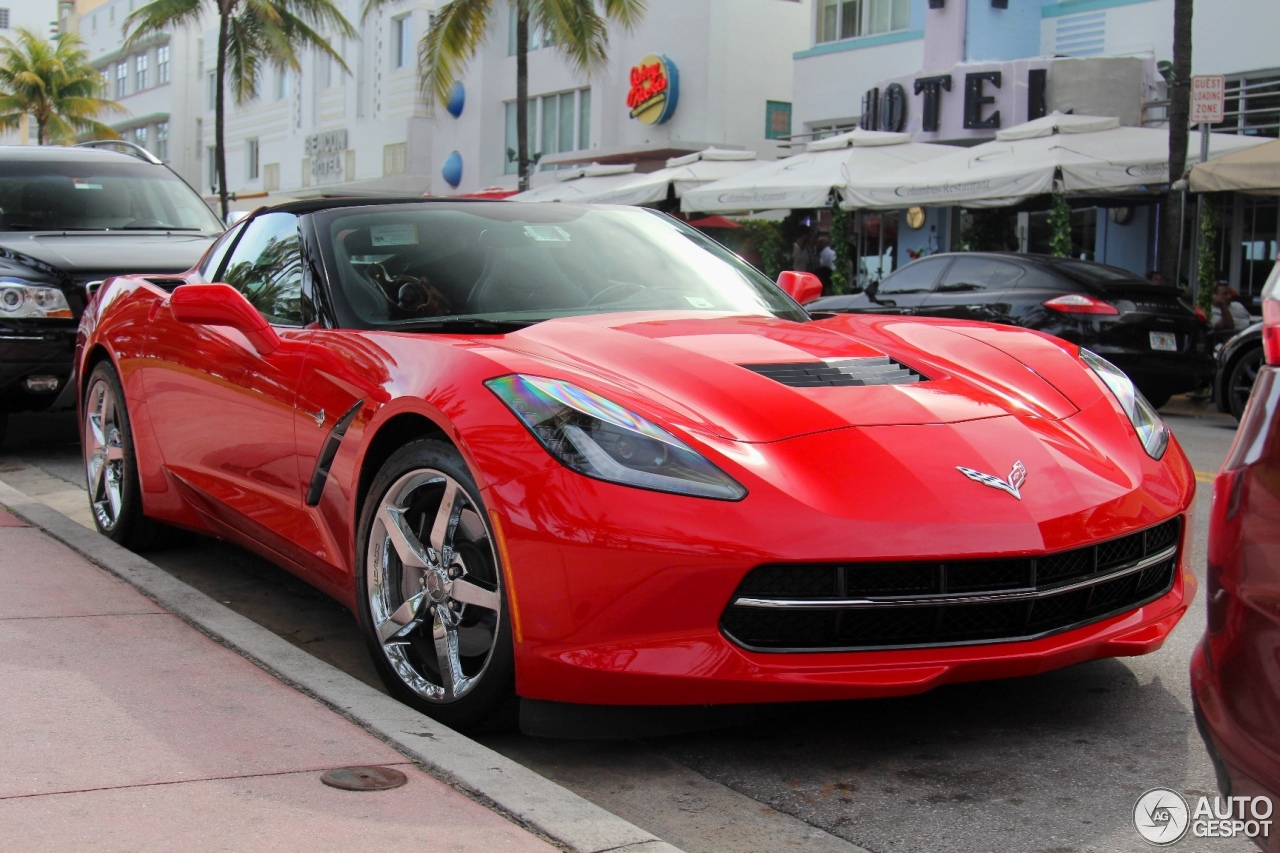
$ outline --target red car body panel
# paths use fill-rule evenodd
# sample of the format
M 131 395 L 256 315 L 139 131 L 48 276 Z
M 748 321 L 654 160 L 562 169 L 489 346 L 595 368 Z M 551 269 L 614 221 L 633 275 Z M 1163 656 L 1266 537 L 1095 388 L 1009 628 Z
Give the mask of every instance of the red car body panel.
M 229 538 L 280 563 L 354 609 L 355 539 L 371 449 L 411 417 L 456 444 L 477 481 L 500 540 L 514 630 L 517 692 L 524 697 L 596 704 L 688 704 L 852 698 L 913 693 L 952 681 L 1025 675 L 1093 658 L 1147 653 L 1159 648 L 1195 594 L 1184 540 L 1171 590 L 1137 609 L 1059 633 L 1024 641 L 874 652 L 754 653 L 729 640 L 717 625 L 743 576 L 762 563 L 1034 556 L 1099 542 L 1180 516 L 1186 540 L 1195 475 L 1175 440 L 1159 462 L 1147 456 L 1119 405 L 1065 343 L 1036 333 L 970 323 L 843 315 L 803 324 L 776 319 L 687 312 L 607 314 L 547 321 L 506 335 L 435 335 L 312 328 L 279 330 L 280 346 L 264 356 L 238 331 L 175 321 L 165 290 L 143 279 L 121 278 L 105 285 L 86 313 L 77 350 L 81 377 L 98 358 L 111 359 L 122 378 L 135 437 L 145 512 L 156 519 Z M 483 382 L 512 372 L 568 380 L 662 425 L 746 488 L 746 498 L 731 502 L 652 492 L 587 478 L 559 465 Z M 794 388 L 744 370 L 738 365 L 887 354 L 931 381 L 861 388 Z M 358 404 L 316 507 L 304 501 L 328 427 Z M 957 465 L 1004 475 L 1019 460 L 1029 473 L 1020 499 L 961 477 Z
M 1219 771 L 1221 784 L 1234 796 L 1268 796 L 1280 806 L 1280 367 L 1262 366 L 1232 448 L 1216 480 L 1209 534 L 1207 601 L 1209 616 L 1206 633 L 1193 657 L 1191 673 L 1198 720 Z M 1265 850 L 1280 850 L 1280 834 L 1273 826 L 1269 840 L 1258 840 Z

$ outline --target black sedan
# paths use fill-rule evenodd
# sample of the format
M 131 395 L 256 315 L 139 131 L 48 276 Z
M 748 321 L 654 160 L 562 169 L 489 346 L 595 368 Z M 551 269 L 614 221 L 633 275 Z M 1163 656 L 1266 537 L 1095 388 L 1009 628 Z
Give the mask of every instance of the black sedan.
M 1205 341 L 1206 324 L 1182 301 L 1176 288 L 1155 285 L 1124 270 L 1092 262 L 1038 255 L 1003 253 L 958 253 L 934 255 L 914 262 L 859 293 L 823 297 L 805 306 L 813 312 L 882 313 L 977 320 L 1014 325 L 1039 330 L 1087 347 L 1123 369 L 1156 408 L 1174 395 L 1204 386 L 1214 373 L 1214 361 Z

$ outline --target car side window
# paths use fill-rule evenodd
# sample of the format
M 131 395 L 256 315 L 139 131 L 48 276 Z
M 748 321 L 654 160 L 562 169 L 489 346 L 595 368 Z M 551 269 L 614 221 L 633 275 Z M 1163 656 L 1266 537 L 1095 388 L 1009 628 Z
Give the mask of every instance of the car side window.
M 276 212 L 263 214 L 250 220 L 227 262 L 221 279 L 242 293 L 255 308 L 273 325 L 302 326 L 304 322 L 301 300 L 302 268 L 297 217 L 293 213 Z
M 239 223 L 228 230 L 210 247 L 197 269 L 201 282 L 213 282 L 218 270 L 227 254 L 233 246 L 244 227 L 243 223 Z
M 990 258 L 960 258 L 951 266 L 938 289 L 939 293 L 954 293 L 996 290 L 1006 290 L 1013 287 L 1023 274 L 1022 269 L 1013 263 Z
M 930 259 L 913 262 L 894 273 L 881 282 L 876 295 L 883 295 L 931 292 L 938 277 L 947 260 L 943 259 Z

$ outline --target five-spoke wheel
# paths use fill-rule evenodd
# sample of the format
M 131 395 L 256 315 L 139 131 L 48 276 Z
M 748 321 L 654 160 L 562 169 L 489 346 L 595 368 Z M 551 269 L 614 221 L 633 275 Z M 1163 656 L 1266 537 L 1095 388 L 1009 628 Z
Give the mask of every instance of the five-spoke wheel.
M 461 457 L 448 445 L 426 440 L 413 442 L 393 454 L 374 481 L 362 516 L 359 572 L 362 622 L 381 675 L 394 693 L 447 724 L 473 728 L 486 726 L 513 698 L 513 668 L 498 550 L 476 487 Z

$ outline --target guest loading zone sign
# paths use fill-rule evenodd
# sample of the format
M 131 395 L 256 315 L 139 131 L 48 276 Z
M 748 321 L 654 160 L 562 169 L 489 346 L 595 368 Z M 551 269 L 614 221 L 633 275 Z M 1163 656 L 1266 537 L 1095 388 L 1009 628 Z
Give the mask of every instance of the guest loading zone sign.
M 645 56 L 636 66 L 631 68 L 627 104 L 630 110 L 630 117 L 651 125 L 661 124 L 670 119 L 676 109 L 679 91 L 677 67 L 666 56 L 652 55 Z

